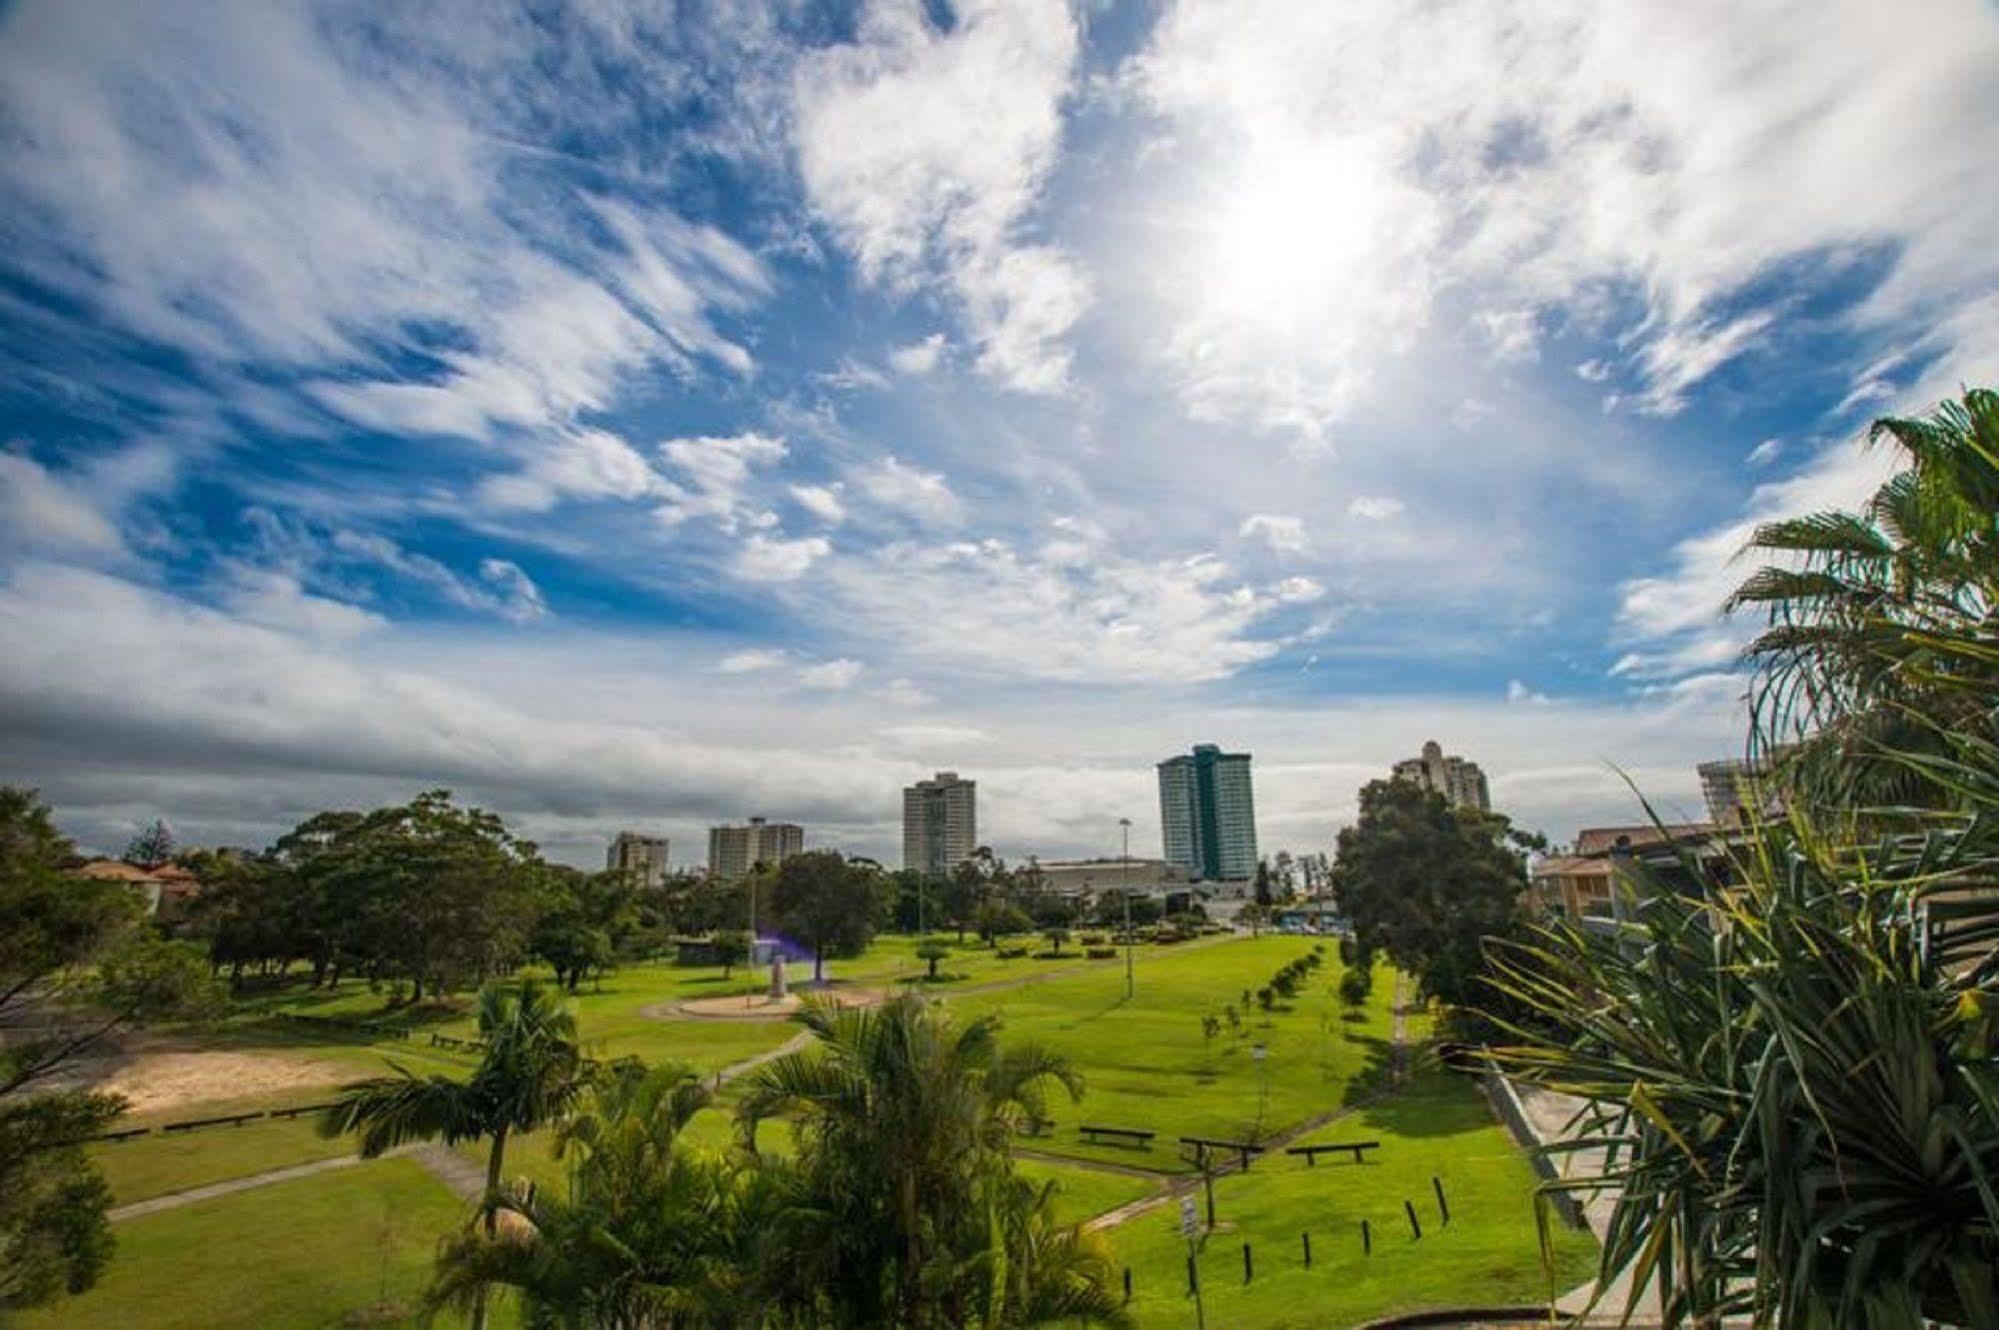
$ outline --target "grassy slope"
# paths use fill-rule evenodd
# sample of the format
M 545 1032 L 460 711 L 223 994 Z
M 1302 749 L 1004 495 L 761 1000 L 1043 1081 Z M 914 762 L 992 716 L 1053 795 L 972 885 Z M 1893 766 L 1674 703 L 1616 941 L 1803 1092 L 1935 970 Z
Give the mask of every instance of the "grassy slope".
M 390 1159 L 233 1195 L 129 1221 L 115 1227 L 119 1250 L 99 1287 L 58 1307 L 19 1318 L 22 1330 L 126 1330 L 139 1325 L 158 1330 L 295 1330 L 340 1325 L 343 1315 L 387 1297 L 408 1300 L 424 1286 L 437 1238 L 462 1218 L 462 1205 L 412 1160 Z
M 1211 1043 L 1203 1038 L 1200 1017 L 1232 1003 L 1241 1006 L 1243 988 L 1258 989 L 1287 961 L 1311 950 L 1307 939 L 1276 936 L 1201 946 L 1139 951 L 1136 1001 L 1126 1002 L 1121 965 L 1027 987 L 952 999 L 950 1006 L 959 1016 L 998 1013 L 1008 1040 L 1030 1040 L 1064 1053 L 1085 1075 L 1088 1092 L 1079 1106 L 1059 1101 L 1051 1111 L 1059 1127 L 1035 1146 L 1051 1152 L 1166 1169 L 1185 1168 L 1176 1139 L 1183 1134 L 1235 1139 L 1269 1134 L 1340 1106 L 1354 1087 L 1377 1078 L 1387 1053 L 1391 1025 L 1389 984 L 1381 983 L 1363 1021 L 1347 1022 L 1331 992 L 1341 970 L 1333 951 L 1289 1006 L 1266 1018 L 1259 1010 L 1246 1018 L 1239 1040 L 1225 1031 Z M 1148 1149 L 1084 1144 L 1075 1128 L 1082 1122 L 1155 1130 L 1159 1136 Z M 1270 1051 L 1260 1069 L 1250 1050 L 1259 1041 Z
M 1470 1079 L 1429 1069 L 1413 1075 L 1398 1093 L 1308 1137 L 1308 1141 L 1374 1139 L 1383 1144 L 1364 1166 L 1323 1161 L 1315 1168 L 1289 1156 L 1258 1162 L 1251 1172 L 1217 1183 L 1217 1211 L 1224 1230 L 1209 1238 L 1201 1259 L 1208 1323 L 1250 1330 L 1320 1330 L 1386 1314 L 1454 1305 L 1532 1303 L 1548 1298 L 1551 1281 L 1541 1259 L 1530 1168 L 1491 1116 Z M 1134 1272 L 1136 1305 L 1142 1326 L 1186 1323 L 1186 1245 L 1178 1233 L 1175 1206 L 1113 1232 L 1113 1244 Z M 1551 1228 L 1554 1288 L 1565 1291 L 1593 1270 L 1594 1240 L 1556 1224 Z M 1441 1178 L 1453 1213 L 1450 1225 L 1439 1224 L 1431 1177 Z M 1246 1240 L 1254 1246 L 1255 1279 L 1243 1284 L 1241 1249 Z M 1425 1235 L 1414 1241 L 1401 1204 L 1413 1200 Z M 1312 1233 L 1314 1266 L 1303 1268 L 1301 1233 Z M 1373 1229 L 1374 1254 L 1362 1254 L 1360 1220 Z

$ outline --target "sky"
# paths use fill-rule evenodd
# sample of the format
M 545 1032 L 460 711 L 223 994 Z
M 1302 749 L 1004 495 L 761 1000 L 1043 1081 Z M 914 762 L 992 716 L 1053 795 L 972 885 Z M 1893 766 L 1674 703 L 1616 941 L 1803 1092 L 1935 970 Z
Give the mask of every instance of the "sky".
M 1754 522 L 1862 498 L 1895 460 L 1861 445 L 1866 425 L 1999 376 L 1999 9 L 1981 0 L 1803 0 L 1605 5 L 1588 0 L 1156 0 L 976 0 L 154 4 L 19 0 L 0 8 L 0 781 L 38 785 L 80 842 L 107 851 L 159 816 L 189 842 L 261 845 L 319 808 L 375 806 L 440 786 L 504 813 L 554 857 L 589 864 L 622 827 L 670 835 L 676 864 L 702 860 L 706 825 L 756 814 L 805 823 L 809 843 L 896 859 L 901 786 L 943 768 L 978 780 L 981 839 L 1007 858 L 1117 853 L 1119 817 L 1133 819 L 1133 853 L 1157 853 L 1156 762 L 1201 741 L 1252 751 L 1263 849 L 1327 850 L 1361 783 L 1432 738 L 1484 765 L 1499 808 L 1548 835 L 1699 807 L 1694 763 L 1741 752 L 1740 623 L 1719 614 Z

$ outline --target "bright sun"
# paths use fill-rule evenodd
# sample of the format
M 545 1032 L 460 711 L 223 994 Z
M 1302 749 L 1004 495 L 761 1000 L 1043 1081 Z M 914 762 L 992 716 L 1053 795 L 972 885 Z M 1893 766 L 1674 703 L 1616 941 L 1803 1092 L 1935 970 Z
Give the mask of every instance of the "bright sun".
M 1293 153 L 1259 154 L 1256 167 L 1243 175 L 1220 203 L 1213 229 L 1214 242 L 1205 273 L 1214 305 L 1252 319 L 1283 314 L 1333 295 L 1366 261 L 1380 218 L 1380 195 L 1370 169 L 1347 152 L 1321 147 Z

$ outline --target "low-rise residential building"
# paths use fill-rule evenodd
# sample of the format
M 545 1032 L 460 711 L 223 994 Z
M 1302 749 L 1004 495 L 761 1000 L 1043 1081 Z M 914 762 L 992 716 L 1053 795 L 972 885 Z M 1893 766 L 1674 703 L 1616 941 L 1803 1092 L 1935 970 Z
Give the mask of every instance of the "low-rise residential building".
M 173 863 L 147 867 L 109 858 L 88 861 L 73 870 L 77 876 L 124 883 L 143 900 L 148 915 L 175 915 L 200 893 L 201 882 L 190 870 Z

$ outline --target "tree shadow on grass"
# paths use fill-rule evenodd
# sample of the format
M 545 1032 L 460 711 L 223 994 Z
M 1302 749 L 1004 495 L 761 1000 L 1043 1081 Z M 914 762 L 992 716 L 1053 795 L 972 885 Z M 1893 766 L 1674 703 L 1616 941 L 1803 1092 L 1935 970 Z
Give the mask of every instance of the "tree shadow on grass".
M 1412 1050 L 1412 1067 L 1399 1087 L 1374 1102 L 1359 1106 L 1354 1121 L 1369 1131 L 1406 1138 L 1442 1138 L 1490 1128 L 1496 1122 L 1472 1078 L 1443 1067 L 1419 1050 Z

